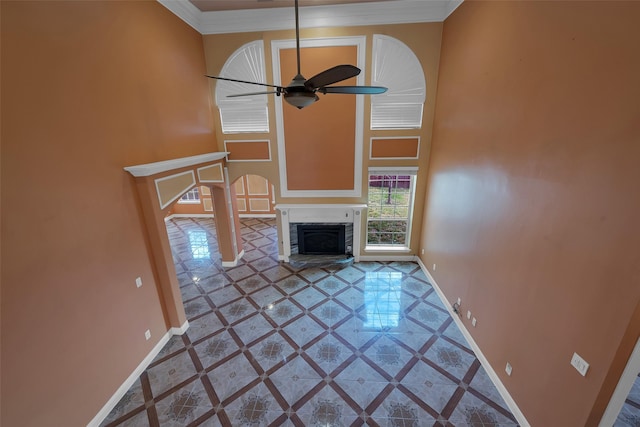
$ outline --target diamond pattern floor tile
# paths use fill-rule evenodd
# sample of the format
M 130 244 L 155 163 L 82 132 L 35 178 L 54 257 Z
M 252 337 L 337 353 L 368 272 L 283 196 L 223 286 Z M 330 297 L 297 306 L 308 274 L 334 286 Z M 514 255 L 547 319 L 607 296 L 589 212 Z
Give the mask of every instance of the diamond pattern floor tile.
M 202 383 L 200 380 L 196 380 L 156 403 L 156 410 L 160 424 L 164 426 L 181 427 L 186 425 L 195 420 L 213 408 Z
M 463 426 L 498 425 L 513 426 L 517 423 L 419 266 L 411 262 L 362 262 L 343 268 L 315 268 L 297 269 L 277 261 L 277 236 L 274 219 L 251 218 L 241 220 L 245 254 L 237 267 L 222 269 L 212 219 L 178 218 L 166 223 L 190 327 L 184 336 L 174 336 L 103 422 L 105 426 L 296 426 Z

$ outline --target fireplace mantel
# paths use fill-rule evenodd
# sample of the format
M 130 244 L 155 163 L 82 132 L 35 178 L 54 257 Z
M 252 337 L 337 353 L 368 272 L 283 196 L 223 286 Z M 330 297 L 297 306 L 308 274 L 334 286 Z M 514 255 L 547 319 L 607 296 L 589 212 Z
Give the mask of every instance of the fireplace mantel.
M 283 261 L 288 262 L 291 254 L 290 229 L 290 224 L 295 223 L 311 224 L 316 223 L 349 223 L 353 224 L 353 250 L 354 261 L 358 263 L 360 255 L 361 237 L 362 211 L 368 206 L 364 204 L 280 204 L 275 206 L 275 209 L 279 210 L 281 214 L 281 227 L 283 243 Z

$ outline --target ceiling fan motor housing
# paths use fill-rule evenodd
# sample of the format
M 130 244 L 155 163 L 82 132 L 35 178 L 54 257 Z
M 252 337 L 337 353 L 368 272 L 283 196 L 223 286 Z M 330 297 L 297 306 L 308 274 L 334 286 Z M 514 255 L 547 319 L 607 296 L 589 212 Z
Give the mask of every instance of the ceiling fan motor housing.
M 291 105 L 299 109 L 301 109 L 310 105 L 319 100 L 318 96 L 315 94 L 315 90 L 306 86 L 306 79 L 301 74 L 297 74 L 288 86 L 284 89 L 284 99 Z

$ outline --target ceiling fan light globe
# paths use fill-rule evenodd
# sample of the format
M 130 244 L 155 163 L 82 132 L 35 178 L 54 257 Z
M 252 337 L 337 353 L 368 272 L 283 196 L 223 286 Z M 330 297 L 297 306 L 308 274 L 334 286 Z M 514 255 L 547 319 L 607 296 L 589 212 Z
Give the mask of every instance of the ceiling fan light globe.
M 301 109 L 310 105 L 317 101 L 319 98 L 315 93 L 311 92 L 295 92 L 291 93 L 288 93 L 284 95 L 285 100 L 291 105 L 299 109 Z

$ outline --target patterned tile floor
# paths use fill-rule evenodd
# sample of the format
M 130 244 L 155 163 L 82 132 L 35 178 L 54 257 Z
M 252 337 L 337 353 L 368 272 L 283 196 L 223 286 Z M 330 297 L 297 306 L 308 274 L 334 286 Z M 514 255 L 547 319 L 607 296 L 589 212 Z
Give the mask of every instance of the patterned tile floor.
M 640 373 L 635 381 L 633 386 L 618 416 L 614 427 L 640 427 Z
M 417 264 L 408 262 L 364 262 L 342 269 L 305 268 L 297 270 L 277 260 L 276 228 L 272 219 L 247 219 L 242 221 L 245 256 L 237 267 L 223 270 L 217 250 L 214 223 L 207 219 L 173 219 L 167 224 L 190 327 L 185 335 L 173 337 L 104 421 L 104 426 L 363 426 L 514 426 L 518 424 Z

